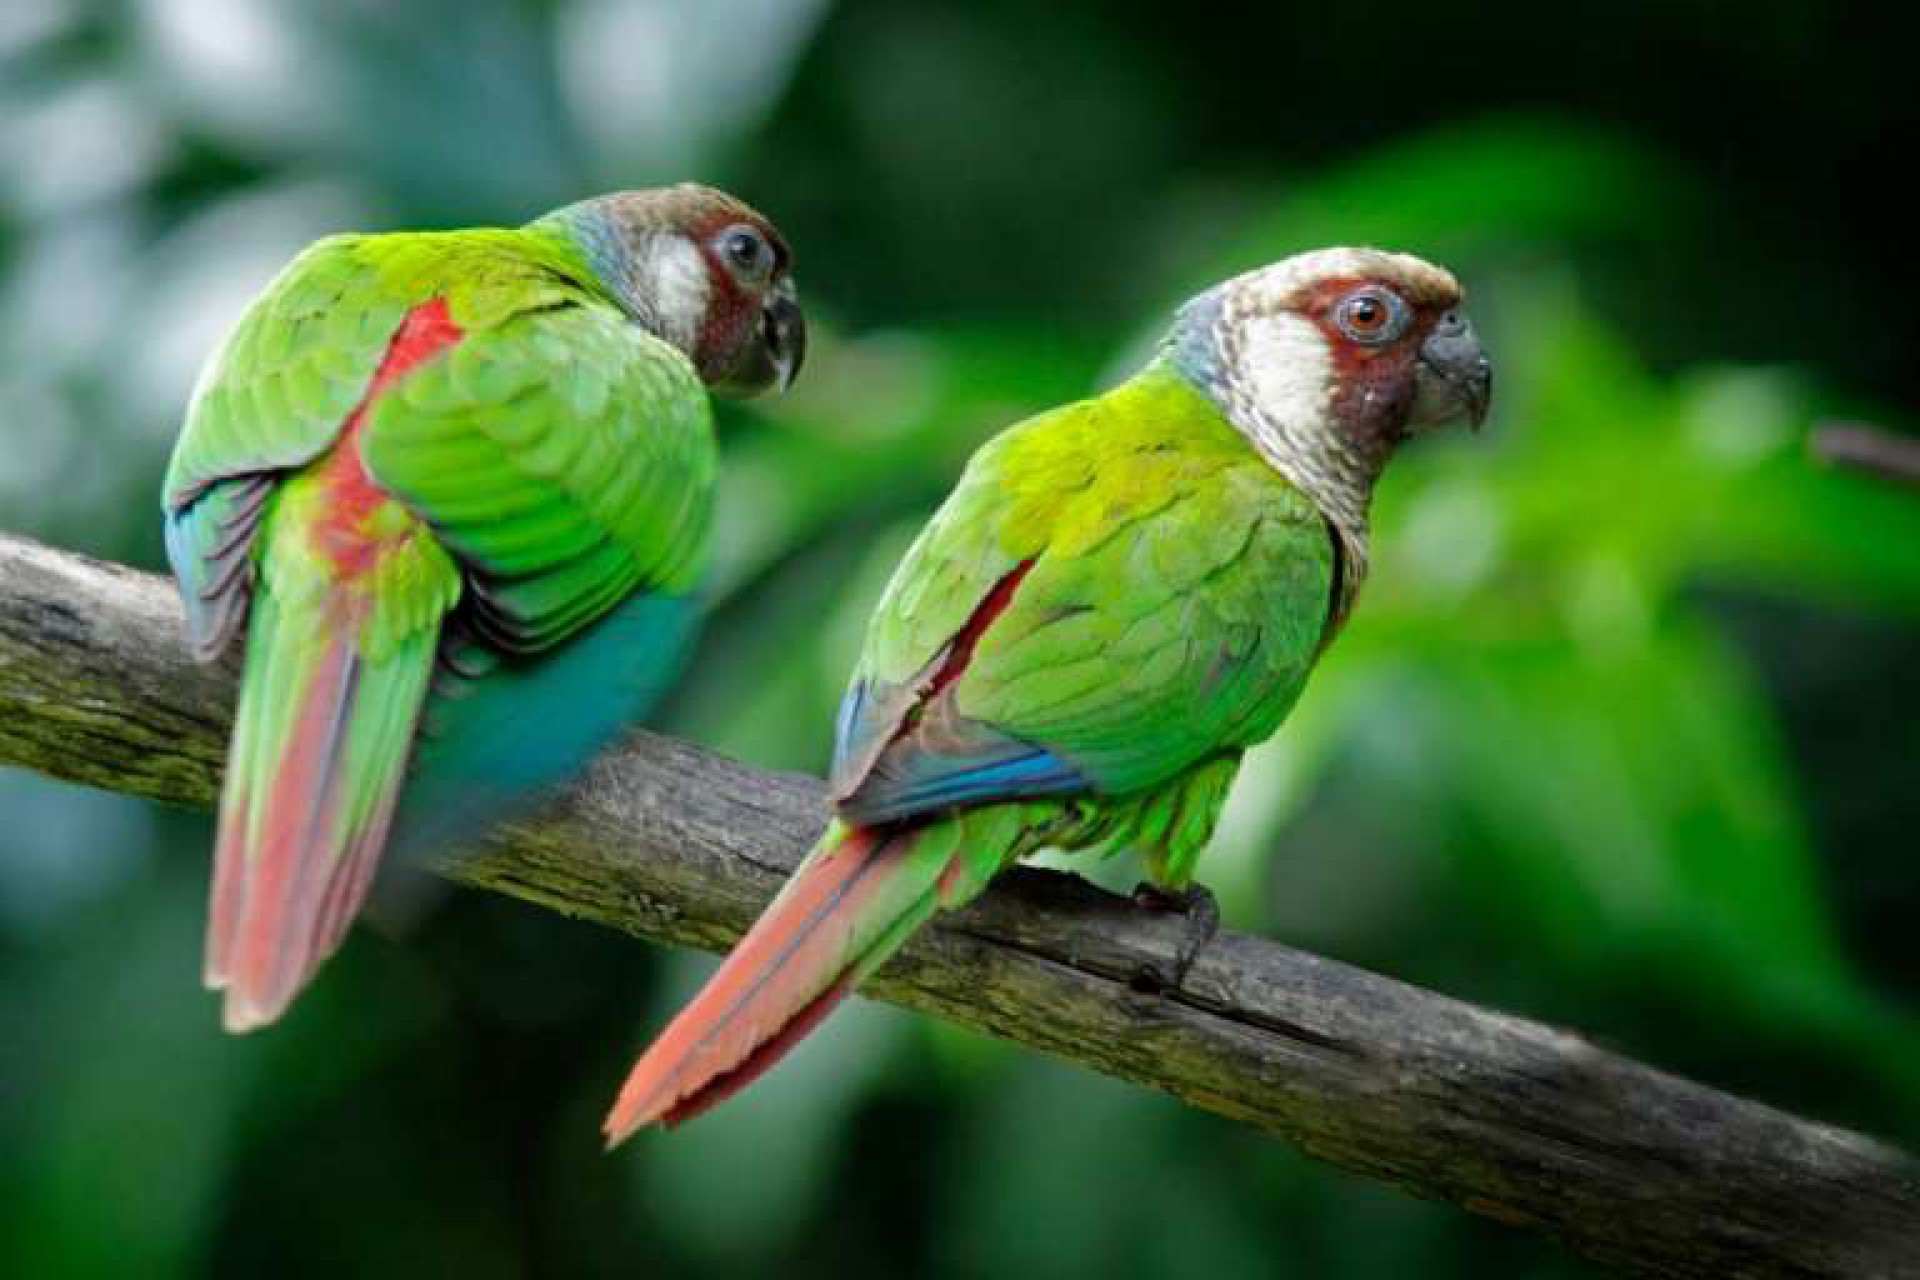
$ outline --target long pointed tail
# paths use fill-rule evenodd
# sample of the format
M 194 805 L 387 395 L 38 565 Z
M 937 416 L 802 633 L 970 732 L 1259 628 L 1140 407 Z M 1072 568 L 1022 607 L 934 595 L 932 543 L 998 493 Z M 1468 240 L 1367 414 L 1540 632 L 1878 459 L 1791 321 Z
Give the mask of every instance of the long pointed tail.
M 230 1031 L 246 1031 L 274 1021 L 322 962 L 336 950 L 367 891 L 387 833 L 432 665 L 437 628 L 426 628 L 371 660 L 361 652 L 355 627 L 312 617 L 309 610 L 285 610 L 267 595 L 256 602 L 220 813 L 205 964 L 206 985 L 225 992 L 224 1023 Z
M 1001 863 L 1001 849 L 960 840 L 962 823 L 947 821 L 923 827 L 847 828 L 836 822 L 708 983 L 637 1061 L 603 1127 L 611 1147 L 648 1124 L 676 1125 L 710 1108 L 749 1084 L 778 1061 L 939 909 L 960 905 L 978 893 Z

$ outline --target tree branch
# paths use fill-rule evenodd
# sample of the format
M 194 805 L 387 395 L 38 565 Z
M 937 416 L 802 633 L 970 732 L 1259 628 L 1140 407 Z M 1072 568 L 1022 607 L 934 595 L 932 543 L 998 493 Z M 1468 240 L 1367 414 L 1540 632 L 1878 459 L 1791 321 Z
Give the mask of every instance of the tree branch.
M 1836 422 L 1823 424 L 1815 428 L 1810 440 L 1814 455 L 1826 461 L 1920 489 L 1920 441 L 1865 424 Z
M 1019 870 L 968 909 L 927 931 L 873 982 L 872 994 L 1137 1082 L 1289 1140 L 1331 1164 L 1545 1233 L 1594 1258 L 1649 1277 L 1920 1277 L 1920 1181 L 1907 1158 L 1866 1138 L 1707 1089 L 1607 1053 L 1570 1034 L 1446 998 L 1251 936 L 1224 932 L 1203 951 L 1180 989 L 1155 995 L 1148 975 L 1171 972 L 1183 922 L 1140 909 L 1062 874 Z M 737 939 L 808 845 L 824 819 L 821 785 L 807 777 L 765 774 L 669 739 L 637 732 L 536 818 L 506 831 L 453 878 L 658 941 L 718 950 Z M 191 807 L 211 804 L 223 751 L 233 673 L 196 667 L 185 656 L 173 591 L 160 579 L 0 536 L 0 763 Z

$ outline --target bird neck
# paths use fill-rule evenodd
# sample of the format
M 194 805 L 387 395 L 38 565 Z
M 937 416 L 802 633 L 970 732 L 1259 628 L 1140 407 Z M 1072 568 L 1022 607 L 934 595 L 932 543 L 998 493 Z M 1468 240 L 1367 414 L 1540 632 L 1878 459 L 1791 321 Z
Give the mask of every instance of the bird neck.
M 1235 300 L 1229 291 L 1216 287 L 1185 305 L 1156 362 L 1170 369 L 1205 397 L 1266 464 L 1312 501 L 1340 541 L 1349 599 L 1365 576 L 1369 562 L 1369 511 L 1373 490 L 1386 459 L 1361 448 L 1329 421 L 1331 393 L 1323 346 L 1304 324 L 1297 352 L 1247 352 L 1234 336 L 1246 329 L 1231 313 Z
M 697 251 L 685 238 L 614 217 L 602 198 L 580 202 L 554 211 L 527 225 L 525 231 L 569 244 L 595 284 L 639 326 L 691 356 L 699 337 L 698 322 L 705 309 L 706 273 Z

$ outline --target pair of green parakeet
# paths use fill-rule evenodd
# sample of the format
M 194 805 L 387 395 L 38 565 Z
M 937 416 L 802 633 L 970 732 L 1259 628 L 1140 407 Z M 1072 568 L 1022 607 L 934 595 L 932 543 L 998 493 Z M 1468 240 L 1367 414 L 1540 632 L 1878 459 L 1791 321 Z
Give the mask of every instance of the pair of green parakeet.
M 431 850 L 468 840 L 575 771 L 663 692 L 692 640 L 717 461 L 707 392 L 748 395 L 792 382 L 805 351 L 788 247 L 768 220 L 722 192 L 686 185 L 589 199 L 515 229 L 333 236 L 307 249 L 265 290 L 203 372 L 165 480 L 166 541 L 196 654 L 209 659 L 243 642 L 244 672 L 218 822 L 205 971 L 233 1031 L 271 1023 L 343 939 L 384 852 Z M 1183 306 L 1156 358 L 1111 392 L 1021 422 L 982 448 L 900 566 L 877 609 L 839 718 L 832 788 L 837 815 L 795 876 L 706 987 L 636 1064 L 606 1124 L 610 1140 L 697 1113 L 764 1071 L 937 911 L 967 902 L 1010 862 L 1038 849 L 1140 851 L 1155 886 L 1185 891 L 1245 750 L 1275 732 L 1342 623 L 1366 571 L 1370 489 L 1397 445 L 1418 428 L 1486 413 L 1491 375 L 1450 274 L 1413 257 L 1365 249 L 1329 249 L 1293 257 L 1218 285 Z

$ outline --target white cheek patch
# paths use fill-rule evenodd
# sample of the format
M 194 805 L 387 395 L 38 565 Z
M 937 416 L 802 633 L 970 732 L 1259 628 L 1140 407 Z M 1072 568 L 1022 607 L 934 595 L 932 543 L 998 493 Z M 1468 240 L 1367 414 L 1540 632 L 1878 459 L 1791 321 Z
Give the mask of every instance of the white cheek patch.
M 1272 312 L 1248 318 L 1238 361 L 1240 377 L 1260 417 L 1284 432 L 1315 430 L 1326 420 L 1334 379 L 1328 342 L 1312 322 L 1293 312 Z
M 1281 307 L 1255 289 L 1229 296 L 1224 315 L 1229 417 L 1275 470 L 1311 499 L 1322 513 L 1342 529 L 1358 575 L 1365 560 L 1366 514 L 1374 470 L 1353 451 L 1331 416 L 1337 376 L 1328 339 L 1310 319 Z
M 697 248 L 682 235 L 670 234 L 654 236 L 639 264 L 641 294 L 650 300 L 658 335 L 685 351 L 692 352 L 707 310 L 709 287 L 708 266 Z

